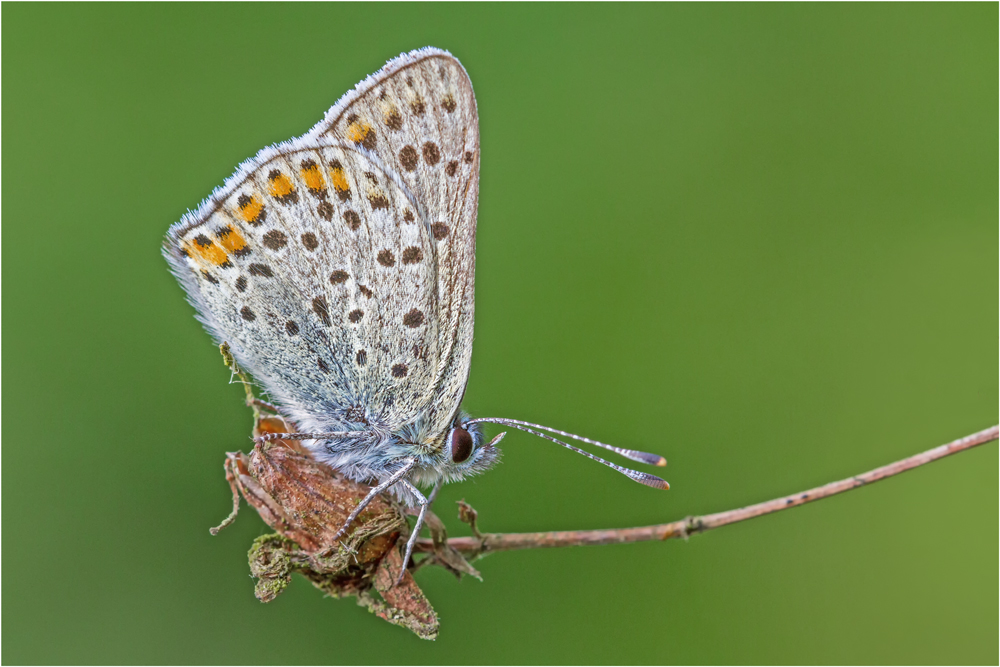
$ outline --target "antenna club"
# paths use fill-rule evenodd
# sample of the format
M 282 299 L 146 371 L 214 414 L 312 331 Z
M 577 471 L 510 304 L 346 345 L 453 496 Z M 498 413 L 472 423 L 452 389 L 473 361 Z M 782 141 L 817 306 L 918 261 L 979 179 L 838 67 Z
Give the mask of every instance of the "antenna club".
M 667 461 L 665 458 L 661 457 L 659 459 L 654 465 L 658 467 L 666 467 L 667 465 Z
M 669 490 L 670 486 L 669 483 L 662 479 L 651 475 L 640 478 L 632 478 L 644 485 L 653 488 L 665 490 Z

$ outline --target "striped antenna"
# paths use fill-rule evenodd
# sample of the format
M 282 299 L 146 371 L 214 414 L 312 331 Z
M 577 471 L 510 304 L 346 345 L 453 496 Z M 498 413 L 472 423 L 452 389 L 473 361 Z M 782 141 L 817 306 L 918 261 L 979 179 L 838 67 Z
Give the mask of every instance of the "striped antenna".
M 546 433 L 534 429 L 542 429 L 606 448 L 634 460 L 655 465 L 665 465 L 666 461 L 662 457 L 626 449 L 619 448 L 585 438 L 546 427 L 517 420 L 498 418 L 477 418 L 466 423 L 492 423 L 512 427 L 554 442 L 575 452 L 605 465 L 644 485 L 664 490 L 669 489 L 669 484 L 659 477 L 619 466 L 562 441 Z
M 661 456 L 631 449 L 622 448 L 604 443 L 557 429 L 533 423 L 507 418 L 472 419 L 471 422 L 486 422 L 509 425 L 516 428 L 522 426 L 546 431 L 593 445 L 612 451 L 624 457 L 637 462 L 662 467 L 667 466 L 667 460 Z

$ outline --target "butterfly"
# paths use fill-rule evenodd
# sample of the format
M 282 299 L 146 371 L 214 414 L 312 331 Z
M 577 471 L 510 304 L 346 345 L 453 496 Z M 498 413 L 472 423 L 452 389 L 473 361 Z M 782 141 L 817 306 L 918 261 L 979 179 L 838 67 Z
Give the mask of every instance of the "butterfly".
M 660 456 L 613 446 L 548 427 L 512 419 L 470 417 L 460 409 L 470 371 L 474 317 L 475 240 L 480 160 L 478 112 L 470 79 L 460 62 L 447 51 L 429 47 L 400 55 L 342 97 L 316 126 L 303 136 L 261 150 L 198 207 L 169 229 L 163 252 L 203 325 L 268 392 L 276 410 L 302 430 L 280 438 L 302 440 L 315 457 L 354 480 L 374 485 L 337 534 L 339 539 L 372 498 L 388 490 L 419 512 L 402 561 L 408 563 L 427 510 L 442 485 L 486 470 L 498 461 L 500 434 L 487 442 L 481 424 L 490 423 L 520 429 L 565 446 L 653 488 L 670 488 L 661 478 L 616 465 L 555 438 L 561 436 L 607 449 L 637 462 L 662 466 L 667 462 Z

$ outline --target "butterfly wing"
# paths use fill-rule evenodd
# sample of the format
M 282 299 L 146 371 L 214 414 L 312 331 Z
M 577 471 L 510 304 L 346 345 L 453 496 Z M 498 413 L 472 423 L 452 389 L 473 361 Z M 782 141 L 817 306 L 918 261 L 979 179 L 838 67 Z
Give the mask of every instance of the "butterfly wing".
M 417 406 L 433 434 L 447 429 L 462 400 L 469 373 L 474 316 L 475 237 L 479 179 L 479 129 L 476 103 L 470 79 L 459 61 L 445 51 L 427 48 L 396 58 L 342 99 L 313 130 L 319 136 L 348 141 L 373 156 L 398 176 L 403 186 L 412 194 L 435 253 L 437 317 L 436 370 Z
M 304 137 L 261 151 L 198 209 L 169 230 L 165 253 L 205 325 L 217 340 L 229 342 L 238 361 L 254 375 L 302 427 L 310 430 L 369 429 L 394 431 L 413 424 L 415 434 L 440 436 L 456 413 L 468 378 L 473 322 L 474 248 L 479 156 L 478 122 L 471 84 L 459 62 L 443 51 L 424 49 L 393 60 L 337 103 L 320 124 Z

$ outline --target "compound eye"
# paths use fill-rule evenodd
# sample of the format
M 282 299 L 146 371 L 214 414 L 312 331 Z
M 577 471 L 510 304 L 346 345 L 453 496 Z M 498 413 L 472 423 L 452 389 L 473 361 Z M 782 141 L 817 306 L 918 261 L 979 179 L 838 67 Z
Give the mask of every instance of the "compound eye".
M 473 438 L 467 430 L 457 427 L 452 430 L 450 438 L 451 456 L 454 463 L 459 463 L 463 462 L 469 458 L 473 450 Z

